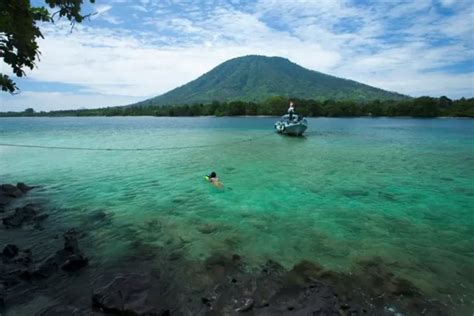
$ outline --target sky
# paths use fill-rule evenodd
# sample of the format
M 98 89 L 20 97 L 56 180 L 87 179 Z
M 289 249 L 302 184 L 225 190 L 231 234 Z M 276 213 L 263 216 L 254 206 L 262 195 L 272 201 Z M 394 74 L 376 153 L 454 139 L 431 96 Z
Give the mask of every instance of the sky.
M 86 108 L 125 105 L 159 95 L 193 80 L 228 59 L 246 55 L 281 56 L 310 69 L 416 97 L 426 95 L 437 97 L 445 95 L 451 98 L 474 97 L 474 1 L 469 0 L 208 0 L 96 0 L 95 4 L 83 6 L 83 13 L 95 13 L 92 17 L 72 29 L 67 21 L 60 20 L 52 24 L 39 24 L 45 38 L 38 41 L 41 55 L 34 69 L 26 71 L 27 77 L 15 79 L 21 91 L 15 95 L 0 92 L 0 111 L 21 111 L 31 107 L 38 111 Z M 11 69 L 1 61 L 1 73 L 11 74 Z M 32 6 L 42 6 L 45 2 L 34 0 Z

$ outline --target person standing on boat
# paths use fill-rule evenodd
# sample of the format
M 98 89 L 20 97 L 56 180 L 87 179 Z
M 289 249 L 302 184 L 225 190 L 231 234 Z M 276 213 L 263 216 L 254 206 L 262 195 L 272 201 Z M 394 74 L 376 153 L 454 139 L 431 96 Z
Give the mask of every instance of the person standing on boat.
M 289 110 L 288 108 L 289 120 L 291 121 L 293 117 L 294 112 L 294 108 L 293 103 L 294 102 L 290 101 Z

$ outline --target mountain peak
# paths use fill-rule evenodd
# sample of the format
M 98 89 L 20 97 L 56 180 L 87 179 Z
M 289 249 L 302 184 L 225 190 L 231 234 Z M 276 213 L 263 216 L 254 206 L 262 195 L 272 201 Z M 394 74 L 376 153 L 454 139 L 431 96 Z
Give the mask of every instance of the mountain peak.
M 206 103 L 214 101 L 262 101 L 273 96 L 281 96 L 308 99 L 314 99 L 322 101 L 329 99 L 337 100 L 346 99 L 358 101 L 369 101 L 377 99 L 384 100 L 391 99 L 396 100 L 409 98 L 397 93 L 390 92 L 350 80 L 340 78 L 307 69 L 283 57 L 275 56 L 248 55 L 229 59 L 198 78 L 184 85 L 157 97 L 140 102 L 135 105 L 164 105 Z

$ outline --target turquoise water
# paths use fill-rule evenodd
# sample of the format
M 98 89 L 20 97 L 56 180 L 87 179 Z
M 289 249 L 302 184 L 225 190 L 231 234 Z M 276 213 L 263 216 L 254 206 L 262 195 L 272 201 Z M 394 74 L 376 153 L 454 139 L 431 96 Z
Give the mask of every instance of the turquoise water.
M 434 119 L 427 120 L 376 118 L 334 119 L 309 119 L 310 128 L 305 138 L 290 138 L 272 133 L 274 118 L 168 118 L 135 117 L 131 118 L 0 118 L 0 143 L 89 148 L 153 149 L 136 151 L 104 151 L 27 148 L 0 146 L 0 183 L 22 182 L 43 186 L 28 197 L 47 203 L 50 215 L 48 225 L 56 227 L 81 227 L 88 232 L 86 251 L 98 270 L 143 251 L 160 253 L 155 264 L 163 264 L 178 248 L 182 254 L 177 263 L 201 262 L 215 253 L 242 255 L 250 270 L 271 259 L 289 268 L 303 259 L 316 261 L 328 268 L 340 271 L 351 271 L 358 261 L 379 257 L 388 263 L 396 274 L 410 280 L 428 295 L 458 307 L 464 312 L 473 306 L 474 280 L 474 120 Z M 203 176 L 214 169 L 224 184 L 224 189 L 217 189 L 205 182 Z M 110 223 L 96 225 L 90 215 L 100 210 L 110 215 Z M 39 250 L 44 240 L 38 233 L 24 243 L 38 243 Z M 1 242 L 5 242 L 12 236 L 4 233 Z

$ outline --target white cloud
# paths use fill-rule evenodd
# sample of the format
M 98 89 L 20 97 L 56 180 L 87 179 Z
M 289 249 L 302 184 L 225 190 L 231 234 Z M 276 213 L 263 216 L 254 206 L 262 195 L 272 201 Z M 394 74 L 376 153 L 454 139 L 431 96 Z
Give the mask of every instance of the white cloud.
M 97 15 L 99 15 L 99 16 L 104 13 L 105 13 L 111 9 L 113 7 L 110 5 L 98 5 L 96 8 Z
M 25 91 L 13 96 L 6 94 L 2 95 L 0 99 L 0 111 L 22 111 L 27 108 L 33 108 L 37 111 L 45 111 L 67 109 L 92 108 L 96 108 L 108 106 L 111 104 L 120 105 L 126 105 L 140 100 L 140 98 L 119 96 L 115 95 L 110 95 L 90 94 L 78 92 L 73 93 L 61 92 L 41 92 Z
M 147 9 L 155 15 L 143 19 L 143 29 L 127 30 L 125 26 L 110 28 L 77 25 L 73 33 L 69 35 L 69 25 L 61 23 L 44 27 L 45 40 L 40 41 L 42 56 L 37 69 L 27 74 L 32 82 L 60 82 L 79 86 L 77 94 L 62 93 L 60 98 L 38 93 L 26 94 L 14 101 L 9 97 L 1 102 L 15 105 L 42 97 L 54 107 L 84 104 L 89 106 L 110 105 L 122 105 L 124 100 L 139 100 L 154 96 L 194 79 L 225 60 L 243 55 L 254 54 L 285 57 L 305 67 L 369 84 L 382 88 L 415 96 L 423 95 L 474 96 L 473 74 L 441 71 L 454 63 L 472 60 L 473 35 L 472 8 L 460 2 L 444 0 L 443 5 L 462 8 L 457 14 L 449 17 L 439 15 L 432 6 L 434 0 L 421 0 L 392 2 L 384 1 L 372 6 L 355 6 L 350 0 L 292 1 L 260 0 L 253 4 L 243 1 L 238 10 L 227 3 L 202 3 L 203 7 L 174 1 L 173 5 L 181 7 L 173 12 L 165 2 L 141 3 L 147 7 L 131 2 L 120 6 L 134 7 L 134 15 Z M 110 14 L 116 7 L 105 5 L 95 8 L 99 11 L 98 20 L 123 19 Z M 446 39 L 446 43 L 436 46 L 430 41 Z M 394 24 L 392 19 L 404 19 L 404 24 Z
M 440 2 L 443 6 L 448 7 L 454 4 L 456 0 L 440 0 Z
M 115 16 L 111 14 L 112 5 L 98 5 L 95 9 L 95 14 L 91 15 L 91 19 L 100 19 L 105 21 L 111 24 L 118 25 L 116 24 L 121 24 L 123 21 Z
M 149 11 L 145 6 L 139 5 L 131 5 L 130 8 L 131 8 L 138 11 L 145 12 L 149 12 Z

